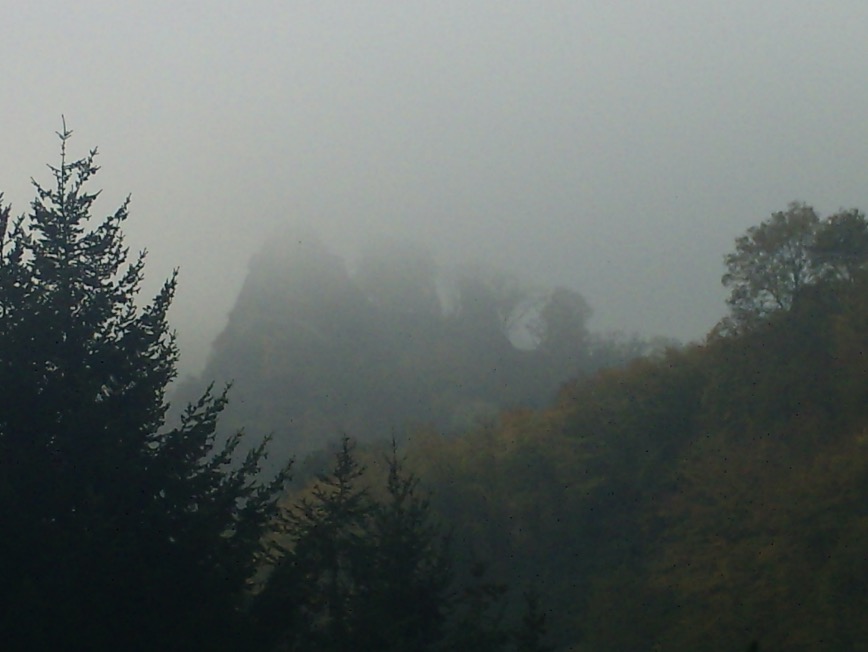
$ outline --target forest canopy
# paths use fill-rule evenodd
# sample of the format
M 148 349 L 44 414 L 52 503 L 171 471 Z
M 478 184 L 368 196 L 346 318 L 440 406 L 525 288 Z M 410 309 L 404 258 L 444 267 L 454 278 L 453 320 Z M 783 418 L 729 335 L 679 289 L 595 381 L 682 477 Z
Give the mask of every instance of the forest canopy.
M 50 167 L 53 185 L 34 183 L 36 194 L 30 212 L 12 220 L 10 207 L 0 205 L 0 463 L 0 510 L 7 533 L 0 544 L 0 635 L 7 650 L 358 650 L 443 650 L 447 649 L 542 650 L 543 620 L 530 600 L 524 624 L 514 629 L 499 616 L 503 591 L 475 572 L 467 583 L 453 573 L 450 549 L 413 474 L 404 471 L 394 447 L 380 498 L 356 484 L 364 473 L 345 437 L 331 474 L 322 474 L 309 495 L 292 508 L 285 493 L 291 463 L 283 460 L 268 481 L 259 476 L 269 439 L 253 443 L 245 455 L 237 455 L 245 433 L 218 434 L 217 424 L 229 398 L 209 385 L 171 421 L 165 393 L 176 374 L 178 351 L 166 317 L 178 282 L 173 274 L 149 303 L 137 302 L 145 265 L 145 252 L 131 258 L 122 233 L 130 202 L 94 224 L 93 209 L 99 193 L 88 188 L 98 170 L 95 149 L 79 160 L 66 156 L 72 133 L 63 126 L 59 165 Z
M 237 380 L 232 392 L 189 380 L 177 391 L 182 407 L 170 412 L 167 394 L 176 374 L 178 350 L 167 318 L 178 280 L 173 274 L 148 302 L 140 298 L 146 254 L 131 255 L 122 238 L 130 203 L 95 221 L 96 150 L 79 159 L 67 156 L 71 134 L 64 126 L 49 186 L 37 183 L 30 212 L 16 217 L 0 200 L 0 508 L 7 531 L 0 544 L 0 636 L 9 649 L 129 650 L 468 650 L 505 652 L 659 650 L 855 650 L 866 639 L 868 520 L 868 223 L 855 208 L 824 217 L 798 202 L 745 231 L 725 259 L 730 314 L 703 342 L 683 347 L 602 337 L 589 329 L 590 308 L 579 292 L 565 287 L 533 291 L 509 276 L 471 266 L 443 273 L 425 249 L 395 244 L 373 249 L 351 270 L 314 236 L 271 241 L 256 259 L 206 373 Z M 240 427 L 274 436 L 249 438 Z

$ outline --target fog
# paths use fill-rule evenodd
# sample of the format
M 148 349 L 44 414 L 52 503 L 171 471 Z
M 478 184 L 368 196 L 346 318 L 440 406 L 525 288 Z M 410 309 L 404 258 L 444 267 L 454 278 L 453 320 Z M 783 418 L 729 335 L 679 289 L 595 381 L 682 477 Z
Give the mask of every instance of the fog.
M 868 99 L 868 4 L 854 0 L 819 4 L 801 1 L 706 3 L 669 0 L 652 3 L 572 1 L 399 3 L 395 2 L 154 2 L 133 4 L 87 1 L 20 3 L 5 15 L 0 50 L 4 100 L 0 105 L 0 187 L 16 213 L 25 211 L 33 193 L 28 180 L 50 181 L 45 163 L 56 163 L 61 113 L 74 133 L 72 156 L 100 146 L 100 211 L 110 213 L 129 192 L 133 196 L 127 243 L 150 251 L 147 290 L 152 291 L 178 265 L 181 283 L 172 318 L 180 337 L 184 371 L 198 372 L 243 283 L 248 261 L 271 232 L 285 222 L 308 225 L 345 258 L 361 243 L 387 235 L 426 243 L 443 262 L 474 260 L 503 267 L 534 283 L 569 286 L 581 291 L 595 311 L 591 327 L 696 340 L 723 315 L 722 259 L 737 235 L 795 199 L 811 203 L 824 215 L 843 207 L 868 207 L 865 153 Z

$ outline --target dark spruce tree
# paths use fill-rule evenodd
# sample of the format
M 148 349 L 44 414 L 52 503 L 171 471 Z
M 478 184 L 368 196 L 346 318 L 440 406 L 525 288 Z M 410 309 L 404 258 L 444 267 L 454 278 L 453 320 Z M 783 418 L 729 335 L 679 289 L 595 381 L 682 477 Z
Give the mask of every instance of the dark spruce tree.
M 356 616 L 360 591 L 359 575 L 371 556 L 372 546 L 368 533 L 373 506 L 368 490 L 359 484 L 364 470 L 353 457 L 351 441 L 345 437 L 337 454 L 332 472 L 319 477 L 309 495 L 291 510 L 284 510 L 281 521 L 286 542 L 279 542 L 272 550 L 276 564 L 265 590 L 258 598 L 260 618 L 269 648 L 281 650 L 315 650 L 323 652 L 350 652 L 356 649 Z
M 254 573 L 263 531 L 272 516 L 283 473 L 266 485 L 254 481 L 264 442 L 239 463 L 231 459 L 242 434 L 217 442 L 214 429 L 227 396 L 209 391 L 185 410 L 177 426 L 167 428 L 165 391 L 176 372 L 178 351 L 166 318 L 177 284 L 173 274 L 151 302 L 141 307 L 136 301 L 144 271 L 144 252 L 129 259 L 120 228 L 128 215 L 128 201 L 98 224 L 90 225 L 91 210 L 98 193 L 86 190 L 97 169 L 94 151 L 80 160 L 68 161 L 66 149 L 71 133 L 63 126 L 59 167 L 50 166 L 54 182 L 47 188 L 35 182 L 36 194 L 29 213 L 11 221 L 9 207 L 0 210 L 0 515 L 5 530 L 0 542 L 0 639 L 7 650 L 141 650 L 244 649 L 241 606 L 248 581 Z
M 385 461 L 387 472 L 384 497 L 373 505 L 369 528 L 371 547 L 366 563 L 361 565 L 357 631 L 361 649 L 392 651 L 437 649 L 446 639 L 448 618 L 453 597 L 453 565 L 449 539 L 434 520 L 430 503 L 420 488 L 418 478 L 405 470 L 393 439 L 391 452 Z
M 371 649 L 380 652 L 443 652 L 461 650 L 501 652 L 521 650 L 546 652 L 544 619 L 535 601 L 520 628 L 513 631 L 503 621 L 506 587 L 486 580 L 482 564 L 475 566 L 466 582 L 459 581 L 454 571 L 448 536 L 441 529 L 415 475 L 405 470 L 393 443 L 391 453 L 385 458 L 385 486 L 378 489 L 367 482 L 365 469 L 357 462 L 352 441 L 344 436 L 329 473 L 321 475 L 301 500 L 282 514 L 283 536 L 272 540 L 271 572 L 252 602 L 259 633 L 255 648 L 269 651 L 352 652 Z

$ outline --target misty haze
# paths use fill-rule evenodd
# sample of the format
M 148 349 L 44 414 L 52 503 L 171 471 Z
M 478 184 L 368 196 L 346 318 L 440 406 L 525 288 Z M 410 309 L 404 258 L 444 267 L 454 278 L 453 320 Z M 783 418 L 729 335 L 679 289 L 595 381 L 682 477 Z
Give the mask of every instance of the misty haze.
M 0 47 L 7 99 L 0 111 L 0 512 L 8 533 L 0 550 L 0 637 L 15 649 L 270 650 L 854 650 L 866 638 L 868 454 L 868 231 L 864 144 L 868 143 L 868 5 L 853 1 L 707 4 L 668 0 L 647 7 L 587 1 L 391 3 L 218 2 L 206 8 L 160 1 L 138 7 L 89 1 L 22 4 L 7 16 Z
M 173 314 L 187 370 L 199 372 L 243 282 L 248 260 L 281 221 L 311 225 L 339 255 L 348 255 L 359 241 L 386 234 L 425 243 L 440 258 L 481 259 L 536 283 L 578 289 L 594 308 L 593 329 L 698 339 L 724 314 L 720 258 L 741 231 L 793 199 L 807 200 L 823 212 L 867 204 L 863 172 L 865 52 L 860 29 L 867 10 L 858 2 L 833 2 L 820 12 L 808 4 L 736 2 L 721 8 L 676 1 L 645 8 L 574 2 L 480 4 L 448 1 L 426 9 L 383 3 L 306 5 L 289 2 L 240 7 L 224 3 L 205 13 L 165 2 L 138 9 L 45 3 L 17 10 L 3 40 L 6 82 L 15 99 L 2 108 L 5 144 L 0 169 L 7 200 L 21 209 L 31 200 L 28 181 L 54 154 L 49 134 L 64 112 L 83 147 L 99 144 L 107 163 L 103 181 L 108 206 L 131 192 L 139 219 L 128 227 L 131 247 L 150 249 L 151 284 L 180 265 L 183 279 Z M 62 55 L 64 44 L 75 44 L 75 56 Z

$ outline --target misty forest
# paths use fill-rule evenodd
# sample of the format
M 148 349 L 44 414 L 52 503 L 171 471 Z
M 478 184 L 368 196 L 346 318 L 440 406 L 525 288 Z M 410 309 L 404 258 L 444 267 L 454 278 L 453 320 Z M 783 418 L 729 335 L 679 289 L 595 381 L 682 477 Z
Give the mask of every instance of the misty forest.
M 272 236 L 250 261 L 246 280 L 202 374 L 178 376 L 179 351 L 168 315 L 179 280 L 172 274 L 152 297 L 142 296 L 146 256 L 129 251 L 122 238 L 130 202 L 99 218 L 96 151 L 74 157 L 65 126 L 49 182 L 34 180 L 35 198 L 26 213 L 0 203 L 0 512 L 4 529 L 0 551 L 0 639 L 9 650 L 516 651 L 622 651 L 855 650 L 868 638 L 868 454 L 868 220 L 856 208 L 825 216 L 799 201 L 757 221 L 722 255 L 728 314 L 698 343 L 592 331 L 592 309 L 577 287 L 541 287 L 480 263 L 444 265 L 420 243 L 388 239 L 361 249 L 352 261 L 336 255 L 314 232 L 286 229 Z

